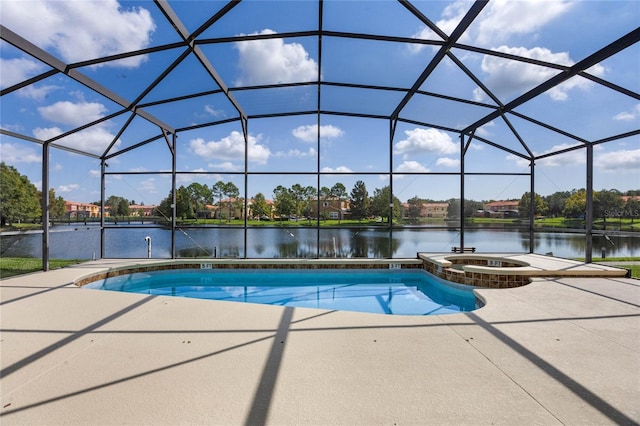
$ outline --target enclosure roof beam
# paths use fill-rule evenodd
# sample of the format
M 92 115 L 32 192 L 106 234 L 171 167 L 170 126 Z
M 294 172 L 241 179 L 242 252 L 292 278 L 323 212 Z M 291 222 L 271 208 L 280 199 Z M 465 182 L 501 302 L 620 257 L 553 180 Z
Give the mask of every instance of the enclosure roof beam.
M 134 108 L 130 102 L 93 80 L 78 71 L 74 69 L 70 69 L 67 65 L 47 52 L 41 49 L 7 28 L 0 24 L 0 38 L 6 41 L 10 44 L 32 56 L 90 89 L 99 94 L 125 108 L 134 112 L 147 120 L 168 131 L 173 133 L 175 129 L 148 113 L 139 109 Z
M 427 26 L 443 40 L 447 40 L 448 36 L 435 24 L 418 9 L 410 2 L 406 0 L 398 0 L 400 4 L 401 4 L 422 22 Z
M 241 118 L 246 120 L 247 115 L 242 107 L 232 94 L 221 77 L 198 45 L 195 44 L 194 36 L 190 34 L 177 15 L 166 0 L 154 0 L 155 3 L 184 41 L 190 46 L 191 50 L 201 64 L 210 76 L 227 97 L 239 114 Z M 227 13 L 238 2 L 230 2 L 224 9 L 224 13 Z M 219 19 L 222 15 L 214 15 L 215 20 Z M 209 20 L 207 26 L 216 21 Z M 206 29 L 201 27 L 199 31 Z
M 38 82 L 42 80 L 52 76 L 58 73 L 59 71 L 55 69 L 52 69 L 48 71 L 11 86 L 4 89 L 0 90 L 0 97 Z
M 436 54 L 415 82 L 409 91 L 396 108 L 392 114 L 393 119 L 397 118 L 400 112 L 406 105 L 413 96 L 444 58 L 449 50 L 454 44 L 464 33 L 488 2 L 488 0 L 476 0 L 459 23 L 445 43 L 440 48 Z
M 537 86 L 526 93 L 506 104 L 501 111 L 495 111 L 464 129 L 462 132 L 467 133 L 491 121 L 496 118 L 503 112 L 508 112 L 519 106 L 544 93 L 550 89 L 566 81 L 591 67 L 640 41 L 640 27 L 625 35 L 579 62 Z
M 557 128 L 548 124 L 535 119 L 526 115 L 517 112 L 512 110 L 508 113 L 522 119 L 530 122 L 567 137 L 574 140 L 581 142 L 585 144 L 589 143 L 589 141 L 578 136 Z

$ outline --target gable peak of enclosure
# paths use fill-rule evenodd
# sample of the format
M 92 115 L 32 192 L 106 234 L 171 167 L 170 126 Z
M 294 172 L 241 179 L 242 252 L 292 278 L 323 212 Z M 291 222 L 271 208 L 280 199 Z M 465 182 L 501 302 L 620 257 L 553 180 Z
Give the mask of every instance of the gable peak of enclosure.
M 271 175 L 303 177 L 318 191 L 341 175 L 347 181 L 380 176 L 394 195 L 405 185 L 404 177 L 447 176 L 460 187 L 449 198 L 466 200 L 465 177 L 484 174 L 524 176 L 531 196 L 535 195 L 536 163 L 574 155 L 584 164 L 584 187 L 593 190 L 594 152 L 610 144 L 620 145 L 619 155 L 637 150 L 640 139 L 640 82 L 637 76 L 640 59 L 640 13 L 633 2 L 504 1 L 179 1 L 27 2 L 4 0 L 0 31 L 3 71 L 1 92 L 3 118 L 0 133 L 2 144 L 32 144 L 42 151 L 42 187 L 49 186 L 51 170 L 48 161 L 51 150 L 81 155 L 100 164 L 100 196 L 104 205 L 106 183 L 111 177 L 141 174 L 167 180 L 163 192 L 175 194 L 181 183 L 202 175 L 204 183 L 237 179 L 245 214 L 254 192 L 252 183 Z M 353 161 L 348 167 L 329 160 L 329 153 L 346 133 L 355 152 L 377 152 L 381 158 L 368 164 Z M 288 126 L 288 139 L 271 135 L 269 129 Z M 494 153 L 493 162 L 478 161 L 478 150 Z M 267 162 L 278 157 L 282 166 L 267 166 Z M 304 149 L 293 145 L 292 140 L 305 142 Z M 464 247 L 464 222 L 459 242 Z

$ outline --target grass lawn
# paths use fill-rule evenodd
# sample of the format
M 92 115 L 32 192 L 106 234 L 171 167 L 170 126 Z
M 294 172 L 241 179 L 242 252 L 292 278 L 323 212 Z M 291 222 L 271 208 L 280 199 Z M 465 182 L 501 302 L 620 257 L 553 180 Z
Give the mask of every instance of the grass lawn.
M 0 258 L 0 278 L 7 278 L 12 276 L 19 275 L 42 270 L 42 259 L 38 258 Z M 76 259 L 72 260 L 51 259 L 49 263 L 50 269 L 55 269 L 82 262 L 85 261 Z

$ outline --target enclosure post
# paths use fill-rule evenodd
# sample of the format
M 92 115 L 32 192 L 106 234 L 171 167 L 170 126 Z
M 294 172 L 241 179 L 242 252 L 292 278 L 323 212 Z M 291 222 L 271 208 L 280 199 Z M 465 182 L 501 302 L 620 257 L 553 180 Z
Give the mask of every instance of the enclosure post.
M 535 174 L 535 163 L 532 157 L 530 165 L 530 197 L 529 220 L 529 253 L 534 253 L 534 242 L 535 233 L 534 229 L 535 223 Z
M 102 260 L 105 256 L 105 194 L 106 188 L 105 184 L 106 180 L 105 178 L 106 164 L 104 157 L 101 160 L 101 199 L 101 206 L 100 229 L 100 257 Z
M 585 263 L 592 263 L 592 252 L 593 240 L 592 236 L 593 224 L 593 145 L 589 144 L 586 149 L 586 169 L 586 198 L 585 221 Z
M 177 136 L 175 132 L 172 135 L 172 181 L 171 192 L 172 196 L 171 205 L 172 212 L 171 213 L 171 258 L 175 260 L 175 235 L 177 215 L 177 208 L 176 204 L 177 200 L 176 191 L 176 171 L 177 159 L 176 161 L 177 153 L 176 149 L 177 141 Z
M 466 153 L 464 141 L 464 135 L 460 133 L 460 145 L 461 149 L 460 166 L 460 238 L 459 245 L 462 251 L 464 247 L 464 240 L 465 222 L 464 217 L 465 205 L 464 201 L 465 193 L 464 179 L 465 161 L 465 153 Z
M 396 121 L 392 119 L 390 122 L 389 147 L 389 217 L 388 245 L 388 258 L 393 258 L 393 224 L 394 202 L 393 179 L 393 136 L 395 132 L 395 125 Z
M 42 194 L 41 198 L 42 220 L 43 231 L 42 242 L 42 267 L 43 271 L 49 271 L 49 243 L 50 245 L 49 234 L 50 206 L 49 193 L 49 144 L 45 142 L 43 145 L 42 162 Z
M 244 155 L 244 209 L 243 238 L 244 254 L 243 258 L 247 259 L 248 245 L 248 200 L 249 196 L 248 177 L 248 165 L 249 154 L 248 152 L 249 148 L 248 119 L 245 117 L 241 117 L 241 123 L 242 127 L 245 146 Z M 217 257 L 217 254 L 213 257 Z

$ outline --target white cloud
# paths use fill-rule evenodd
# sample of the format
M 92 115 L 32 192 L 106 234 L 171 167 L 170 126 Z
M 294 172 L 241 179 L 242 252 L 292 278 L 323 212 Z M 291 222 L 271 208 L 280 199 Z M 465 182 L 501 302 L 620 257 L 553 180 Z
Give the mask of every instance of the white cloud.
M 402 154 L 406 160 L 410 155 L 423 153 L 448 154 L 459 153 L 459 144 L 453 141 L 448 134 L 432 128 L 427 129 L 418 128 L 405 131 L 407 138 L 400 141 L 394 145 L 394 154 Z
M 491 47 L 503 42 L 515 35 L 528 34 L 534 33 L 550 22 L 562 16 L 572 7 L 574 3 L 567 1 L 515 0 L 492 0 L 483 11 L 479 21 L 474 28 L 475 32 L 474 37 L 476 42 L 484 46 Z
M 53 122 L 74 127 L 80 126 L 97 120 L 103 117 L 108 110 L 103 104 L 95 102 L 88 102 L 81 100 L 78 102 L 62 101 L 43 107 L 38 107 L 38 111 L 43 118 Z M 60 145 L 91 153 L 100 154 L 111 144 L 115 137 L 107 128 L 108 123 L 104 122 L 56 141 Z M 36 128 L 33 132 L 34 136 L 45 141 L 64 133 L 58 126 L 46 128 Z M 121 143 L 119 139 L 114 146 L 118 147 Z
M 484 81 L 487 86 L 497 96 L 502 99 L 513 97 L 522 94 L 559 73 L 559 70 L 534 65 L 518 61 L 485 55 L 482 61 L 481 68 L 488 76 Z M 549 49 L 538 47 L 529 49 L 522 47 L 508 47 L 503 45 L 493 50 L 518 56 L 569 66 L 575 64 L 567 52 L 553 53 Z M 549 90 L 548 95 L 555 100 L 567 100 L 569 91 L 575 88 L 584 90 L 591 86 L 591 81 L 579 76 L 575 77 Z M 597 64 L 588 71 L 593 74 L 600 76 L 604 74 L 604 68 Z M 477 87 L 474 91 L 475 100 L 484 100 L 487 96 Z
M 436 22 L 435 25 L 447 34 L 451 34 L 460 21 L 465 15 L 472 3 L 470 0 L 461 0 L 459 1 L 455 1 L 447 6 L 443 11 L 441 19 Z M 440 41 L 443 40 L 428 27 L 423 27 L 411 37 L 419 39 Z M 426 45 L 418 44 L 409 44 L 410 52 L 417 53 L 427 46 Z M 465 41 L 461 39 L 460 42 Z
M 60 86 L 48 85 L 39 85 L 32 84 L 21 89 L 16 92 L 19 96 L 26 98 L 33 99 L 37 101 L 41 101 L 45 100 L 48 95 L 54 91 L 60 89 Z
M 214 117 L 224 117 L 225 115 L 223 110 L 217 110 L 213 107 L 210 105 L 205 105 L 204 109 L 207 115 Z
M 315 157 L 317 153 L 314 147 L 310 147 L 307 151 L 302 151 L 298 149 L 291 149 L 287 152 L 281 151 L 278 152 L 274 155 L 278 158 L 302 158 Z
M 396 169 L 396 172 L 400 173 L 413 172 L 423 172 L 421 173 L 429 172 L 429 169 L 423 166 L 418 162 L 414 161 L 405 161 L 399 165 Z
M 216 164 L 212 163 L 208 164 L 209 167 L 213 169 L 227 171 L 240 171 L 241 167 L 229 161 L 225 161 L 227 162 L 217 163 Z
M 152 177 L 147 179 L 143 180 L 136 185 L 136 189 L 140 192 L 151 193 L 157 193 L 156 187 L 155 184 L 155 178 Z
M 89 175 L 92 177 L 100 177 L 101 175 L 101 171 L 96 169 L 93 169 L 89 170 Z
M 240 77 L 234 82 L 238 86 L 244 86 L 312 81 L 316 81 L 318 77 L 318 64 L 310 58 L 308 53 L 300 43 L 286 43 L 281 39 L 269 39 L 238 42 L 234 45 L 239 52 Z M 275 30 L 265 29 L 257 34 L 276 34 Z
M 0 160 L 9 164 L 24 163 L 38 163 L 42 161 L 41 155 L 31 148 L 23 147 L 9 143 L 0 143 Z
M 155 25 L 148 10 L 141 7 L 124 8 L 117 0 L 83 1 L 61 1 L 33 0 L 28 2 L 3 0 L 2 5 L 2 24 L 25 37 L 29 41 L 46 50 L 53 48 L 58 51 L 63 60 L 70 62 L 76 62 L 114 54 L 138 50 L 147 47 L 150 43 L 152 34 L 155 30 Z M 139 56 L 121 60 L 108 65 L 112 66 L 136 67 L 147 57 Z
M 115 137 L 115 135 L 109 132 L 106 128 L 99 126 L 95 126 L 67 136 L 61 139 L 55 141 L 55 143 L 64 146 L 95 154 L 102 154 L 105 149 L 109 146 Z M 33 133 L 36 138 L 46 141 L 63 133 L 61 129 L 57 127 L 39 128 L 34 129 Z M 119 139 L 113 146 L 118 147 L 121 143 Z
M 339 166 L 335 168 L 327 167 L 323 167 L 320 172 L 326 173 L 330 173 L 334 172 L 341 173 L 349 173 L 353 172 L 351 169 L 345 166 Z
M 640 168 L 640 149 L 634 150 L 621 150 L 612 152 L 602 153 L 595 156 L 594 163 L 595 166 L 609 172 L 628 172 L 628 171 L 637 173 Z
M 45 69 L 44 65 L 35 61 L 29 59 L 23 58 L 4 59 L 0 58 L 0 74 L 2 75 L 2 79 L 0 79 L 0 88 L 2 89 L 13 86 L 13 85 L 21 82 L 40 73 Z
M 42 107 L 38 107 L 38 111 L 43 118 L 53 122 L 75 126 L 80 126 L 102 118 L 107 110 L 103 104 L 92 102 L 81 102 L 75 103 L 68 101 L 61 101 L 48 106 Z
M 64 167 L 59 163 L 56 163 L 53 168 L 53 171 L 59 171 L 63 170 Z
M 68 193 L 78 189 L 80 186 L 77 184 L 71 184 L 69 185 L 62 185 L 58 186 L 57 191 L 59 193 Z
M 205 159 L 210 160 L 215 159 L 229 161 L 244 161 L 245 142 L 244 137 L 239 131 L 232 131 L 228 136 L 224 137 L 218 141 L 212 141 L 206 142 L 201 138 L 194 139 L 190 141 L 190 150 L 197 155 Z M 271 154 L 269 148 L 264 145 L 257 144 L 262 136 L 256 137 L 249 135 L 248 140 L 248 161 L 260 164 L 266 164 L 267 161 Z
M 295 137 L 305 142 L 316 142 L 318 135 L 318 128 L 317 123 L 313 125 L 300 126 L 294 129 L 292 133 Z M 321 125 L 320 128 L 320 139 L 334 139 L 340 137 L 344 134 L 344 131 L 339 128 L 332 125 Z
M 634 108 L 630 111 L 626 111 L 619 113 L 613 117 L 614 120 L 621 121 L 627 121 L 634 120 L 640 118 L 640 103 L 636 104 Z
M 460 165 L 460 160 L 446 157 L 440 157 L 436 162 L 436 164 L 445 167 L 452 167 L 450 168 L 456 167 Z
M 485 47 L 491 47 L 508 41 L 514 36 L 534 33 L 550 22 L 562 16 L 569 10 L 573 3 L 566 1 L 518 0 L 493 0 L 486 6 L 473 24 L 463 35 L 459 41 L 463 43 L 476 44 Z M 440 19 L 435 24 L 447 34 L 451 34 L 468 11 L 473 2 L 468 0 L 460 0 L 452 3 L 444 9 Z M 414 38 L 440 40 L 440 37 L 427 28 L 423 28 L 413 35 Z M 426 46 L 417 44 L 409 46 L 411 51 L 417 52 Z

